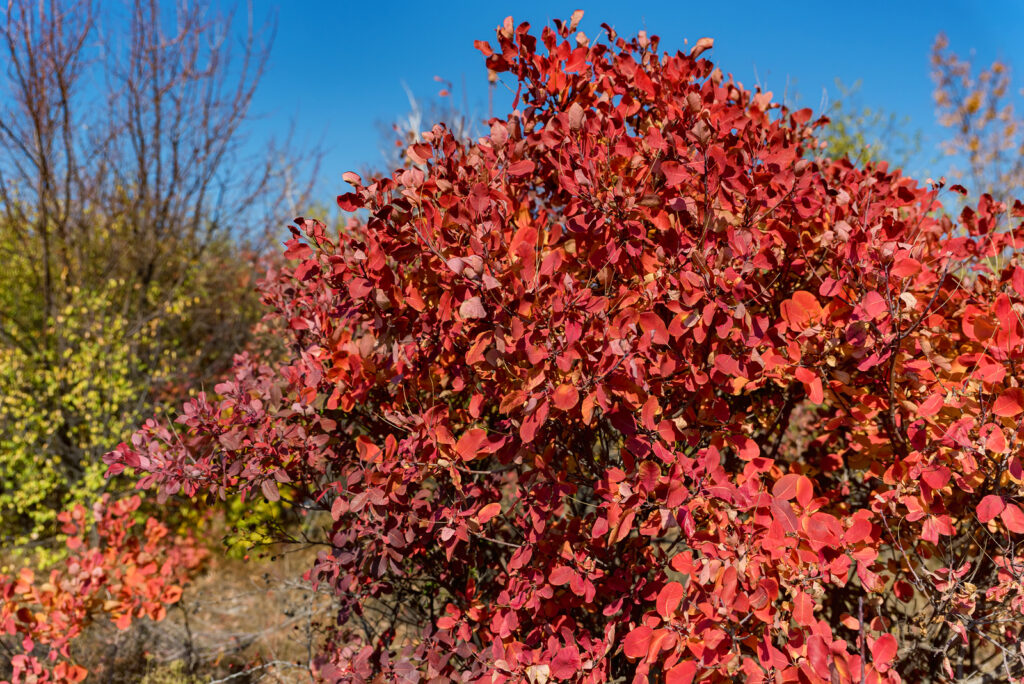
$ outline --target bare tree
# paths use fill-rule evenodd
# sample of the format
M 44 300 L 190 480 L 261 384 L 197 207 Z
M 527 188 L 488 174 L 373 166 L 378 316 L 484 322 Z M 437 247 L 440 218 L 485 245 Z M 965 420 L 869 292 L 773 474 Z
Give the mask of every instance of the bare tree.
M 129 310 L 142 318 L 150 314 L 145 298 L 151 284 L 172 285 L 182 282 L 184 272 L 216 241 L 226 239 L 265 245 L 272 226 L 304 199 L 309 183 L 299 183 L 283 149 L 269 143 L 253 154 L 245 134 L 254 94 L 266 67 L 273 30 L 272 22 L 255 28 L 250 14 L 215 14 L 200 4 L 181 1 L 171 8 L 154 0 L 129 0 L 122 15 L 111 11 L 101 15 L 95 0 L 8 0 L 2 33 L 7 82 L 0 123 L 0 198 L 6 218 L 3 230 L 16 233 L 18 247 L 33 255 L 27 264 L 44 301 L 43 318 L 51 318 L 71 288 L 122 277 L 139 293 Z
M 122 435 L 105 435 L 102 444 L 85 444 L 75 426 L 143 411 L 157 400 L 148 375 L 155 359 L 172 347 L 181 356 L 180 376 L 202 380 L 244 346 L 257 308 L 250 281 L 252 267 L 281 226 L 301 211 L 316 172 L 318 155 L 293 149 L 288 134 L 281 144 L 248 139 L 254 95 L 265 72 L 274 34 L 274 20 L 256 21 L 249 6 L 221 13 L 204 3 L 127 0 L 115 4 L 90 0 L 7 0 L 0 8 L 0 247 L 5 267 L 0 273 L 0 395 L 10 383 L 19 383 L 15 395 L 37 397 L 47 415 L 57 415 L 35 449 L 43 459 L 55 454 L 69 483 L 83 476 L 81 464 L 115 445 Z M 62 321 L 70 308 L 80 320 L 93 315 L 89 336 L 113 315 L 129 330 L 134 358 L 128 381 L 139 388 L 137 401 L 93 401 L 109 415 L 90 415 L 63 399 L 72 384 L 92 383 L 94 378 L 65 378 L 59 372 L 68 355 L 75 353 L 74 333 Z M 29 472 L 0 453 L 0 510 L 5 492 L 19 486 L 14 474 Z M 0 399 L 0 444 L 26 439 L 4 403 Z M 3 363 L 8 348 L 30 360 L 9 373 Z M 47 372 L 60 387 L 44 393 L 30 386 Z M 188 312 L 171 320 L 166 311 L 187 299 Z M 46 500 L 48 506 L 60 505 L 60 496 Z
M 954 174 L 969 183 L 972 194 L 990 193 L 997 201 L 1010 201 L 1024 190 L 1024 120 L 1016 109 L 1021 99 L 1015 96 L 1011 69 L 1008 63 L 997 59 L 987 68 L 978 67 L 972 57 L 961 58 L 950 49 L 947 37 L 940 33 L 933 44 L 931 56 L 936 112 L 939 122 L 950 130 L 950 137 L 943 145 L 945 153 L 958 159 L 962 168 L 954 169 Z
M 53 317 L 60 297 L 55 275 L 71 270 L 73 196 L 78 177 L 77 163 L 81 152 L 76 147 L 72 102 L 87 66 L 87 44 L 96 26 L 93 8 L 89 2 L 77 2 L 59 6 L 10 1 L 7 8 L 2 36 L 8 81 L 0 121 L 0 196 L 6 220 L 4 230 L 13 231 L 18 239 L 4 242 L 7 250 L 34 253 L 34 258 L 23 259 L 43 300 L 42 320 Z M 28 323 L 7 314 L 5 332 L 12 336 L 11 323 L 23 334 Z

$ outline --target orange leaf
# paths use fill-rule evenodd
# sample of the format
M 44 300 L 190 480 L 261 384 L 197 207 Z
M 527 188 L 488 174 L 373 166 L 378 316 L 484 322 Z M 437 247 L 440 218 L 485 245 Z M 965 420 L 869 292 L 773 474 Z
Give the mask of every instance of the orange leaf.
M 814 323 L 821 313 L 822 309 L 816 298 L 812 293 L 802 290 L 793 293 L 792 297 L 782 302 L 780 312 L 784 321 L 788 324 L 790 328 L 799 331 Z
M 501 504 L 497 502 L 493 502 L 481 508 L 477 515 L 477 521 L 481 524 L 485 524 L 501 513 Z
M 561 384 L 555 390 L 553 394 L 553 402 L 556 408 L 565 411 L 570 410 L 576 406 L 579 400 L 579 396 L 578 392 L 574 386 L 570 384 Z

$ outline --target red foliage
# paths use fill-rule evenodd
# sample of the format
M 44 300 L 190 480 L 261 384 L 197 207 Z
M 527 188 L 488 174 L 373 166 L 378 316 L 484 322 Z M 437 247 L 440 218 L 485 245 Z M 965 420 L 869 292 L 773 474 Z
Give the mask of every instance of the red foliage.
M 292 359 L 273 368 L 239 356 L 233 379 L 186 405 L 174 432 L 153 422 L 107 458 L 114 473 L 132 466 L 163 495 L 240 492 L 330 512 L 333 523 L 312 576 L 333 586 L 344 604 L 319 672 L 330 681 L 412 677 L 485 681 L 703 681 L 898 682 L 960 676 L 973 669 L 1021 677 L 1023 478 L 1020 453 L 1024 343 L 1024 268 L 1013 248 L 1024 236 L 1001 205 L 987 197 L 953 222 L 938 203 L 940 184 L 924 187 L 883 165 L 863 169 L 816 158 L 810 110 L 787 112 L 763 92 L 749 93 L 700 57 L 712 44 L 703 38 L 689 54 L 659 55 L 655 36 L 594 42 L 576 31 L 577 17 L 535 36 L 506 20 L 496 47 L 478 42 L 489 68 L 518 78 L 515 111 L 474 145 L 464 145 L 438 126 L 409 152 L 410 165 L 387 178 L 345 177 L 355 188 L 338 205 L 360 217 L 336 235 L 317 222 L 299 219 L 286 253 L 298 265 L 265 284 L 265 298 L 290 338 Z
M 95 527 L 89 528 L 87 510 L 80 506 L 59 515 L 70 552 L 62 567 L 52 570 L 46 578 L 37 578 L 31 570 L 23 569 L 17 577 L 0 576 L 0 634 L 17 637 L 11 644 L 16 651 L 8 652 L 12 673 L 10 684 L 37 682 L 71 683 L 84 680 L 87 670 L 75 663 L 69 648 L 85 627 L 100 614 L 107 614 L 119 629 L 127 629 L 134 618 L 164 619 L 167 606 L 176 603 L 182 594 L 180 584 L 199 565 L 206 551 L 190 538 L 171 536 L 167 527 L 150 517 L 140 531 L 134 515 L 142 500 L 134 496 L 114 503 L 106 498 L 94 507 Z

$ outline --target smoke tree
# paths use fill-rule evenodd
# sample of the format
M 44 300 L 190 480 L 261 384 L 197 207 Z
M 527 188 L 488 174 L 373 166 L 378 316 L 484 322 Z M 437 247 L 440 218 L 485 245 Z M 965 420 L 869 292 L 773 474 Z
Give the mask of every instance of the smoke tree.
M 811 110 L 786 111 L 766 92 L 749 92 L 704 57 L 713 41 L 701 38 L 688 52 L 660 54 L 655 36 L 590 38 L 577 30 L 580 13 L 536 35 L 506 19 L 494 43 L 477 42 L 489 69 L 515 78 L 513 111 L 470 146 L 436 126 L 407 150 L 408 164 L 387 177 L 345 176 L 354 189 L 337 200 L 354 218 L 339 232 L 300 218 L 286 247 L 292 267 L 267 279 L 262 295 L 291 352 L 284 364 L 239 355 L 231 378 L 186 404 L 173 427 L 153 421 L 106 458 L 112 474 L 131 468 L 162 497 L 266 497 L 323 517 L 322 535 L 303 540 L 322 548 L 309 578 L 336 590 L 340 606 L 334 636 L 308 665 L 325 681 L 635 681 L 862 682 L 1018 680 L 1024 673 L 1020 639 L 1024 601 L 1024 479 L 1021 452 L 1024 269 L 1018 252 L 1024 208 L 985 197 L 955 217 L 943 212 L 943 182 L 919 183 L 880 163 L 861 167 L 820 157 Z

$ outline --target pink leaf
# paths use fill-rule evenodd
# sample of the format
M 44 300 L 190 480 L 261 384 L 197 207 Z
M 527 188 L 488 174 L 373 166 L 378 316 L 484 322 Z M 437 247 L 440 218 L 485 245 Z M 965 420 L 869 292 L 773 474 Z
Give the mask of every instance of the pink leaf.
M 465 319 L 481 319 L 487 317 L 487 312 L 479 296 L 475 296 L 462 302 L 459 308 L 459 314 Z
M 560 649 L 552 660 L 550 667 L 550 672 L 555 678 L 562 679 L 570 679 L 582 669 L 582 662 L 578 651 L 575 646 L 567 646 Z

